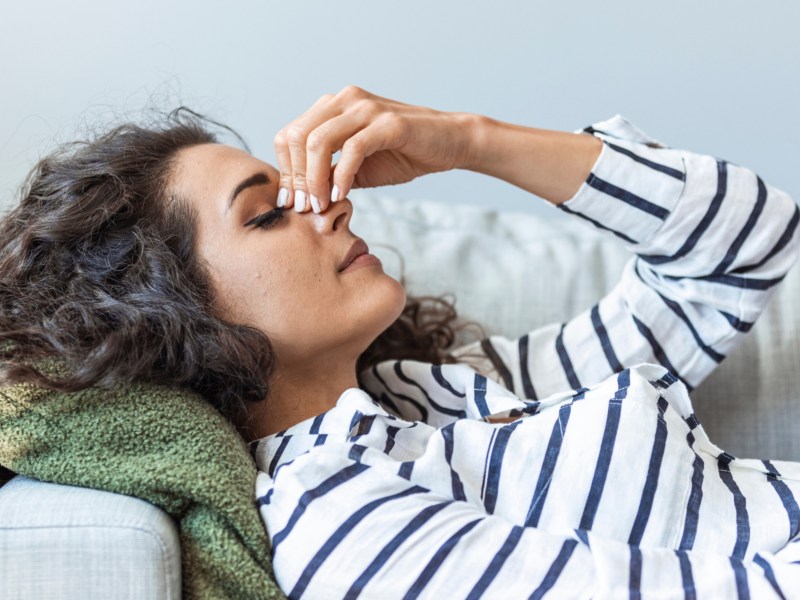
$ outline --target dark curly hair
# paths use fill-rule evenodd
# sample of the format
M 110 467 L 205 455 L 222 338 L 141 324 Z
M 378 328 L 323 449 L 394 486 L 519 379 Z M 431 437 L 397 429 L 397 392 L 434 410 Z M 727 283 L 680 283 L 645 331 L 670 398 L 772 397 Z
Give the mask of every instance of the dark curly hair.
M 176 153 L 184 147 L 219 141 L 211 127 L 230 129 L 183 107 L 144 124 L 127 123 L 85 141 L 65 145 L 37 163 L 22 186 L 20 202 L 0 223 L 0 375 L 4 384 L 26 382 L 65 392 L 138 380 L 187 388 L 200 394 L 230 420 L 247 403 L 268 399 L 274 364 L 273 349 L 267 336 L 255 328 L 223 321 L 212 314 L 213 291 L 208 276 L 194 251 L 195 217 L 185 201 L 167 193 Z M 456 324 L 455 304 L 439 296 L 408 297 L 404 313 L 367 348 L 357 361 L 358 373 L 379 361 L 394 358 L 416 359 L 435 363 L 456 362 L 447 353 L 458 329 L 475 323 Z M 37 360 L 56 358 L 68 368 L 57 376 L 37 367 Z

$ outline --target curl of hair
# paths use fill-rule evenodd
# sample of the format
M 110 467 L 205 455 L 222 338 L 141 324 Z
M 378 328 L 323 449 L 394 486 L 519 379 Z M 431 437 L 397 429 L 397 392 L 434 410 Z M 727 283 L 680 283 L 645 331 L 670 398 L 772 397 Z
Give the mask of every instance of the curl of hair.
M 213 292 L 208 274 L 194 252 L 195 216 L 182 199 L 167 194 L 177 152 L 192 145 L 218 142 L 208 125 L 233 130 L 183 107 L 147 125 L 126 123 L 86 141 L 67 144 L 39 161 L 22 186 L 20 203 L 0 221 L 0 379 L 4 384 L 26 382 L 66 392 L 139 380 L 187 388 L 200 394 L 230 420 L 247 403 L 267 400 L 275 361 L 269 338 L 255 328 L 227 322 L 212 315 Z M 453 304 L 442 297 L 409 297 L 402 315 L 369 346 L 356 363 L 359 372 L 383 359 L 406 358 L 438 363 L 455 361 L 445 352 L 455 341 L 457 315 Z M 39 360 L 55 358 L 67 367 L 58 376 L 37 367 Z

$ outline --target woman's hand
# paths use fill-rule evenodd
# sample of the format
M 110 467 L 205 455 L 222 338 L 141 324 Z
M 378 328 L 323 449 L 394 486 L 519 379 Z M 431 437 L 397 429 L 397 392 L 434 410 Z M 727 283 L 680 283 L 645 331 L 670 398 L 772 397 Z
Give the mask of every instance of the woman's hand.
M 336 95 L 324 94 L 309 110 L 277 132 L 274 141 L 281 176 L 279 202 L 300 212 L 311 208 L 317 213 L 329 207 L 329 202 L 346 197 L 351 189 L 404 183 L 425 174 L 465 167 L 471 161 L 473 125 L 479 117 L 468 113 L 443 112 L 402 103 L 372 94 L 356 86 L 347 86 Z M 331 166 L 332 155 L 341 149 L 339 162 Z

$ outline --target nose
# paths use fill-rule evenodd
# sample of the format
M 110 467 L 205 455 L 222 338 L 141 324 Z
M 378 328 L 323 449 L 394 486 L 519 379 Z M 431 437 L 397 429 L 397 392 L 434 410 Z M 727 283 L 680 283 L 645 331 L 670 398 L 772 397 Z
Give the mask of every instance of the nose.
M 326 210 L 318 214 L 311 211 L 305 213 L 313 217 L 313 226 L 319 233 L 324 234 L 348 228 L 353 209 L 353 205 L 349 199 L 343 198 L 335 203 L 331 203 Z

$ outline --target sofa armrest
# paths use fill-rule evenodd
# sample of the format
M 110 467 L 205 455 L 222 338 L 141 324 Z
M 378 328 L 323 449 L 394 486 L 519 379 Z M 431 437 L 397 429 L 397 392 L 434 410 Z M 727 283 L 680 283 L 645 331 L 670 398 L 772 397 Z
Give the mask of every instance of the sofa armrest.
M 3 598 L 9 600 L 79 598 L 87 600 L 138 599 L 181 600 L 181 562 L 178 530 L 172 518 L 155 506 L 140 499 L 100 490 L 48 483 L 18 475 L 0 489 L 0 577 Z

